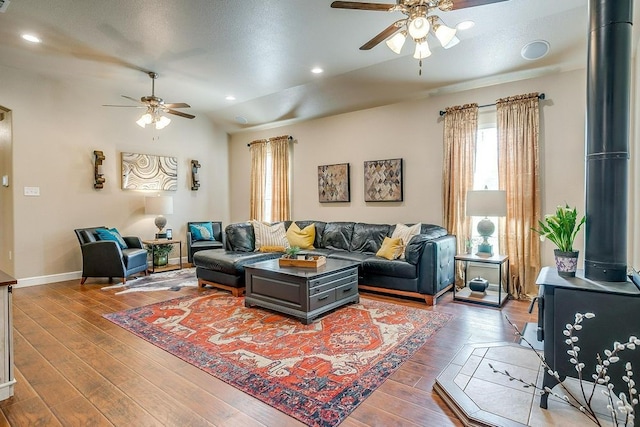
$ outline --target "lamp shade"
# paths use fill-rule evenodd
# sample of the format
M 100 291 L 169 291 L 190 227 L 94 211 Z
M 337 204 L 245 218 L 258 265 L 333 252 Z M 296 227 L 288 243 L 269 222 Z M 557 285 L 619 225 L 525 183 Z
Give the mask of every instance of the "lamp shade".
M 394 52 L 399 55 L 406 39 L 406 33 L 407 32 L 403 31 L 397 33 L 390 39 L 386 41 L 387 46 Z
M 436 36 L 440 42 L 443 47 L 447 46 L 452 40 L 456 34 L 456 29 L 448 27 L 446 25 L 440 24 L 435 31 Z
M 506 216 L 507 211 L 506 200 L 506 191 L 502 190 L 481 190 L 477 191 L 468 191 L 467 195 L 466 216 L 482 216 L 486 217 L 493 216 L 502 217 Z
M 421 59 L 429 57 L 431 54 L 431 52 L 429 48 L 428 42 L 426 40 L 422 42 L 417 42 L 416 45 L 415 51 L 413 57 L 416 59 Z
M 420 39 L 426 37 L 429 32 L 430 28 L 429 22 L 425 16 L 418 16 L 410 21 L 408 28 L 409 33 L 414 40 Z
M 170 196 L 146 196 L 145 199 L 145 213 L 148 214 L 162 215 L 173 214 L 173 198 Z

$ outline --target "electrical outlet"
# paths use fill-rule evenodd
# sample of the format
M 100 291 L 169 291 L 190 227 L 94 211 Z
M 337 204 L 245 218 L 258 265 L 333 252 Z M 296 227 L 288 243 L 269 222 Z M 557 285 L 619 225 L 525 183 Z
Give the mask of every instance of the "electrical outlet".
M 24 187 L 24 195 L 27 196 L 40 196 L 40 188 L 38 187 Z

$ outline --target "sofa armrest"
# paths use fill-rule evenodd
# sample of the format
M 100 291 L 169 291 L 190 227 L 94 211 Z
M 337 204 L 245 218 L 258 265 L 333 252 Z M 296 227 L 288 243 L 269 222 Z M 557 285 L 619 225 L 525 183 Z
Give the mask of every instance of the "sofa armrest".
M 450 284 L 454 283 L 455 277 L 455 267 L 456 237 L 452 235 L 448 235 L 433 239 L 422 238 L 423 235 L 414 236 L 407 247 L 406 254 L 407 261 L 416 264 L 419 270 L 419 275 L 418 292 L 422 294 L 435 295 Z
M 141 240 L 139 237 L 135 236 L 125 236 L 127 237 L 122 237 L 129 248 L 136 248 L 143 249 L 143 245 Z
M 189 254 L 191 250 L 191 246 L 193 241 L 192 238 L 192 233 L 189 231 L 187 231 L 186 234 L 186 238 L 187 254 Z

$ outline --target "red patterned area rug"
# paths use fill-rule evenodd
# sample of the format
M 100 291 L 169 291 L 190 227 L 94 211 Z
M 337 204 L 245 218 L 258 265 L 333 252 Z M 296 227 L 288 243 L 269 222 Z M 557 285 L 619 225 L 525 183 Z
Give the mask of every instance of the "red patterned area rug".
M 107 319 L 180 358 L 310 426 L 335 426 L 345 418 L 428 340 L 430 336 L 449 321 L 452 315 L 365 299 L 361 303 L 344 306 L 307 325 L 291 317 L 258 308 L 245 308 L 244 299 L 217 292 L 189 296 L 115 313 L 104 315 Z

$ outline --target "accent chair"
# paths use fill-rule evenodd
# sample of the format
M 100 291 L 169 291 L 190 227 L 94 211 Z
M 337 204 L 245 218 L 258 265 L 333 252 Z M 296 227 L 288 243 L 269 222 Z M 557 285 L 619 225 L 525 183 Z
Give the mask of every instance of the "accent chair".
M 199 221 L 195 222 L 187 222 L 187 233 L 186 237 L 188 260 L 189 264 L 193 262 L 193 254 L 198 251 L 210 249 L 223 249 L 224 245 L 222 229 L 222 222 L 218 221 Z

